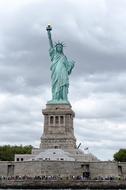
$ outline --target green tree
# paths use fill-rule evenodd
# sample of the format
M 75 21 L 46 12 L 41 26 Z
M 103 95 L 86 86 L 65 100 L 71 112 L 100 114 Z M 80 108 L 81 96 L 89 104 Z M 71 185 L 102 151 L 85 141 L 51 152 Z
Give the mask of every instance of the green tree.
M 115 161 L 126 162 L 126 149 L 120 149 L 119 151 L 114 154 L 114 156 L 113 156 Z
M 16 146 L 5 145 L 4 146 L 0 146 L 0 161 L 13 161 L 14 159 L 14 155 L 17 154 L 31 154 L 31 151 L 33 147 L 31 145 L 23 146 L 22 145 L 18 146 L 14 145 Z

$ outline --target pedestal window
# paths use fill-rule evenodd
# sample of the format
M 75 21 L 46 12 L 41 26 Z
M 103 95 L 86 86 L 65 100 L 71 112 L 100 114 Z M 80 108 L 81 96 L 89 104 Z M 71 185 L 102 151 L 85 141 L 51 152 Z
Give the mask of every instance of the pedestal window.
M 64 116 L 60 116 L 60 124 L 64 124 Z
M 56 116 L 55 119 L 55 124 L 59 124 L 59 116 Z
M 53 124 L 54 122 L 54 117 L 52 116 L 50 116 L 50 124 Z

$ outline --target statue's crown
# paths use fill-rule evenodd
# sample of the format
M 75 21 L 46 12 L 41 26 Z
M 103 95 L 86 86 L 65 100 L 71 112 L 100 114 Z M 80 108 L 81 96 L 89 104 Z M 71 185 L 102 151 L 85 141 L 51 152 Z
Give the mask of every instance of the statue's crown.
M 65 46 L 63 42 L 57 41 L 59 42 L 55 42 L 55 48 L 57 45 L 61 45 L 63 48 Z

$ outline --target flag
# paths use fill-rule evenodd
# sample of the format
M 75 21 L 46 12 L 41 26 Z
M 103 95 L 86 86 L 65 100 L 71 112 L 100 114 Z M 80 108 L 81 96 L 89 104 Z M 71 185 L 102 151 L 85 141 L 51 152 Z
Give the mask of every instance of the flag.
M 88 147 L 85 147 L 84 150 L 88 150 Z

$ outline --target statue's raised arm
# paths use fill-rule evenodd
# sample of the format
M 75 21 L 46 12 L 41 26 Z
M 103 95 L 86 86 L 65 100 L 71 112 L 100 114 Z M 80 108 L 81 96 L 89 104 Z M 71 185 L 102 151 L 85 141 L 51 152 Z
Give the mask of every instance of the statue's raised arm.
M 50 47 L 51 48 L 53 48 L 53 43 L 51 35 L 51 31 L 52 29 L 51 25 L 48 25 L 46 28 L 48 36 Z

